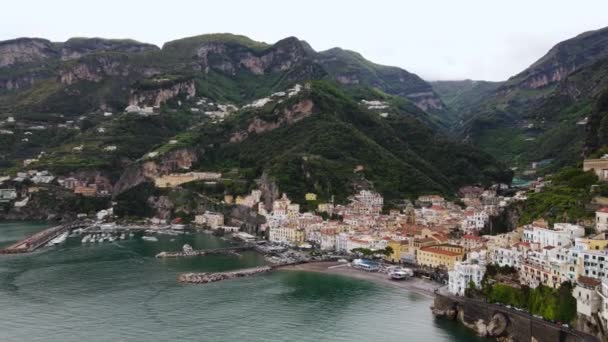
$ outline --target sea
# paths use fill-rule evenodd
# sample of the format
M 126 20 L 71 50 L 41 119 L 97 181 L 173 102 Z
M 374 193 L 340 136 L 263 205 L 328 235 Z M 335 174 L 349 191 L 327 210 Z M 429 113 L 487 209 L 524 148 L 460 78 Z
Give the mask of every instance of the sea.
M 485 341 L 455 322 L 435 319 L 430 312 L 432 298 L 414 292 L 341 276 L 293 271 L 283 271 L 202 285 L 177 283 L 176 278 L 181 272 L 212 272 L 264 265 L 264 257 L 252 251 L 242 252 L 240 256 L 210 256 L 173 259 L 158 259 L 154 257 L 159 251 L 179 251 L 186 242 L 196 249 L 225 247 L 231 244 L 228 240 L 206 234 L 181 234 L 177 236 L 159 236 L 159 241 L 144 241 L 139 238 L 83 245 L 78 237 L 69 238 L 63 245 L 44 248 L 31 254 L 15 255 L 0 255 L 0 342 L 43 341 L 142 341 L 296 341 L 300 342 L 343 341 Z M 0 222 L 0 248 L 50 226 L 43 222 Z

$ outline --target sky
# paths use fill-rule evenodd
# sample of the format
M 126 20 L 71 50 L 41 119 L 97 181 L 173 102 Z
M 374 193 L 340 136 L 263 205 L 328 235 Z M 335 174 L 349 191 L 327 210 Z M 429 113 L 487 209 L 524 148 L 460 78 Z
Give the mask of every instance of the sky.
M 114 0 L 92 1 L 60 0 L 44 1 L 21 0 L 3 2 L 0 23 L 0 41 L 20 37 L 39 37 L 57 41 L 64 41 L 71 37 L 130 38 L 162 46 L 164 42 L 180 38 L 207 33 L 227 32 L 246 35 L 255 40 L 271 43 L 291 35 L 307 41 L 317 51 L 338 47 L 356 51 L 375 63 L 398 66 L 429 80 L 447 80 L 468 79 L 500 81 L 516 74 L 544 55 L 554 44 L 583 32 L 608 26 L 608 0 L 508 0 L 421 0 L 417 1 L 395 0 L 299 0 L 225 0 L 205 1 L 183 0 Z

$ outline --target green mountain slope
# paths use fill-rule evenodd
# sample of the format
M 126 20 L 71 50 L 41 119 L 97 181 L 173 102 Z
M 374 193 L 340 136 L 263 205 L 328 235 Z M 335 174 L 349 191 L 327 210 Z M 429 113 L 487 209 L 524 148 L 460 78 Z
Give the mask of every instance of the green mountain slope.
M 201 153 L 194 168 L 229 173 L 236 171 L 245 177 L 239 181 L 249 182 L 265 173 L 274 178 L 281 189 L 297 201 L 302 201 L 306 192 L 318 193 L 321 199 L 327 200 L 334 196 L 339 202 L 359 188 L 371 185 L 391 200 L 431 192 L 451 194 L 461 185 L 474 183 L 509 182 L 511 173 L 488 155 L 469 146 L 453 143 L 417 118 L 419 113 L 409 113 L 399 98 L 388 96 L 383 97 L 372 90 L 352 92 L 342 90 L 334 84 L 323 82 L 314 82 L 311 88 L 283 102 L 271 102 L 259 109 L 243 109 L 222 122 L 202 125 L 197 131 L 188 132 L 192 139 L 186 146 Z M 361 103 L 361 99 L 382 101 L 390 105 L 384 110 L 388 114 L 385 118 L 376 110 L 371 110 Z M 186 147 L 181 144 L 174 149 Z
M 521 169 L 529 168 L 531 162 L 549 163 L 549 169 L 554 170 L 564 165 L 576 163 L 581 157 L 585 135 L 584 118 L 590 114 L 592 106 L 606 79 L 605 63 L 608 58 L 608 28 L 587 32 L 558 44 L 531 66 L 488 93 L 483 94 L 481 102 L 477 100 L 479 93 L 464 92 L 466 99 L 457 101 L 456 106 L 463 123 L 457 130 L 460 138 L 482 148 L 499 159 Z M 437 87 L 439 93 L 443 93 L 449 99 L 449 94 Z M 462 102 L 474 104 L 469 106 L 461 106 Z

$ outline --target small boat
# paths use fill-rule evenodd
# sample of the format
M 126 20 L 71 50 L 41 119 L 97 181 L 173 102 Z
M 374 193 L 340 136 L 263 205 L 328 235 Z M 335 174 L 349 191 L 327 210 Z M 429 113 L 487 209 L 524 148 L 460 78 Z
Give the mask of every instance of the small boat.
M 176 230 L 183 230 L 185 229 L 185 225 L 183 224 L 171 224 L 171 229 Z
M 69 234 L 68 232 L 64 232 L 50 241 L 50 244 L 53 245 L 57 245 L 62 243 L 65 242 Z
M 193 250 L 192 246 L 188 244 L 184 244 L 182 248 L 183 250 L 183 252 L 188 253 L 192 252 Z
M 398 269 L 397 269 L 389 272 L 389 275 L 390 279 L 397 280 L 403 280 L 409 278 L 409 277 L 408 273 L 402 270 Z
M 158 240 L 159 239 L 153 236 L 144 236 L 143 235 L 142 240 L 152 242 L 157 242 Z

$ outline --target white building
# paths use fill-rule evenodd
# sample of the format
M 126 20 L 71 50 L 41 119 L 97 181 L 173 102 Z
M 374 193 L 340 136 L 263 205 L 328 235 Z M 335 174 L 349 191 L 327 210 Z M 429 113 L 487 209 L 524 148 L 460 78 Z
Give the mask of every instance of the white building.
M 522 253 L 515 248 L 492 247 L 489 252 L 490 258 L 492 263 L 502 267 L 508 266 L 518 269 L 520 266 L 522 258 Z
M 606 208 L 601 208 L 600 210 L 596 211 L 596 229 L 598 232 L 602 232 L 608 230 L 608 207 L 604 207 Z
M 568 247 L 574 245 L 575 238 L 584 236 L 585 232 L 582 226 L 566 223 L 555 223 L 553 229 L 534 224 L 525 226 L 523 232 L 523 241 L 533 244 L 538 244 L 541 249 L 547 246 L 562 247 Z
M 465 211 L 464 218 L 461 223 L 461 228 L 464 232 L 469 233 L 476 232 L 482 230 L 489 221 L 489 217 L 488 213 L 483 210 L 475 210 L 469 209 Z
M 336 243 L 335 241 L 336 246 L 335 248 L 337 252 L 348 252 L 348 241 L 350 237 L 351 236 L 347 233 L 342 232 L 337 235 L 336 236 Z
M 449 271 L 449 278 L 448 289 L 452 294 L 462 296 L 465 294 L 465 290 L 469 287 L 470 282 L 474 283 L 476 288 L 481 287 L 481 282 L 485 274 L 486 270 L 485 251 L 481 251 L 480 253 L 474 252 L 469 255 L 469 259 L 462 262 L 456 262 L 453 270 Z
M 323 250 L 332 250 L 336 249 L 336 237 L 335 230 L 331 229 L 322 229 L 320 232 L 320 249 Z
M 577 302 L 577 313 L 585 316 L 589 319 L 592 319 L 592 315 L 599 312 L 602 306 L 602 299 L 599 293 L 601 281 L 597 280 L 597 279 L 581 276 L 577 281 L 576 285 L 573 291 L 573 295 Z

